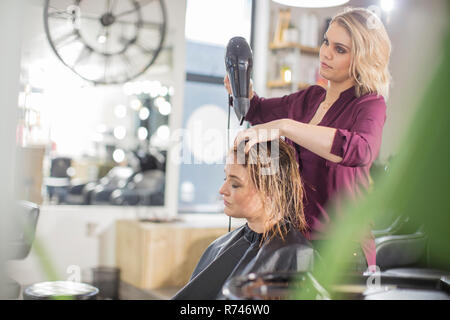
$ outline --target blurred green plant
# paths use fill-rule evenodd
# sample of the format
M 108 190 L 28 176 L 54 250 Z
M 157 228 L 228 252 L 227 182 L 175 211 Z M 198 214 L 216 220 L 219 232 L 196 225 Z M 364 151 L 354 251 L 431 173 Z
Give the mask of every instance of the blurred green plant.
M 428 253 L 433 259 L 433 267 L 450 270 L 450 142 L 450 106 L 448 94 L 450 85 L 450 31 L 448 27 L 443 46 L 442 60 L 418 105 L 417 111 L 409 129 L 403 140 L 402 146 L 388 176 L 377 179 L 377 185 L 371 194 L 355 204 L 347 204 L 345 217 L 336 222 L 331 233 L 331 243 L 320 249 L 323 261 L 314 272 L 314 276 L 318 282 L 328 290 L 343 280 L 347 264 L 343 257 L 349 256 L 355 239 L 361 239 L 365 230 L 364 226 L 375 220 L 381 221 L 393 212 L 409 216 L 412 223 L 423 226 L 429 239 Z M 294 299 L 316 299 L 303 289 L 293 294 Z M 440 52 L 435 55 L 440 57 Z

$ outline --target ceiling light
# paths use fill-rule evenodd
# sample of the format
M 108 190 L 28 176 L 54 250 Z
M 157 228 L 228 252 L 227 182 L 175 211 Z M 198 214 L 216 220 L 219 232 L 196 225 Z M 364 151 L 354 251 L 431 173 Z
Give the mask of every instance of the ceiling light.
M 388 12 L 392 11 L 394 7 L 394 1 L 392 0 L 381 0 L 380 3 L 381 8 L 385 11 Z
M 287 6 L 300 7 L 310 8 L 314 8 L 333 7 L 342 5 L 350 1 L 348 0 L 273 0 L 273 1 Z

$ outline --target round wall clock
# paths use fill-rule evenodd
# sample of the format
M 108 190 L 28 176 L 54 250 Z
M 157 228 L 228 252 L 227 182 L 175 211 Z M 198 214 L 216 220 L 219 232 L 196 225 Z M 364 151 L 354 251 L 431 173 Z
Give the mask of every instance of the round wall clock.
M 85 80 L 98 84 L 116 84 L 123 83 L 135 78 L 145 72 L 154 62 L 162 49 L 166 31 L 166 10 L 163 0 L 46 0 L 44 11 L 44 21 L 45 31 L 51 47 L 61 61 L 69 68 Z

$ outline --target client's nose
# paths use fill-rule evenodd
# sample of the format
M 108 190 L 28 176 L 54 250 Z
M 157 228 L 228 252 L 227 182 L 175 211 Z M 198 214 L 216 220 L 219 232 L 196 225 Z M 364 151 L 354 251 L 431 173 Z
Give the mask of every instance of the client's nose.
M 224 195 L 228 195 L 228 192 L 226 186 L 226 181 L 219 190 L 219 194 L 223 196 Z

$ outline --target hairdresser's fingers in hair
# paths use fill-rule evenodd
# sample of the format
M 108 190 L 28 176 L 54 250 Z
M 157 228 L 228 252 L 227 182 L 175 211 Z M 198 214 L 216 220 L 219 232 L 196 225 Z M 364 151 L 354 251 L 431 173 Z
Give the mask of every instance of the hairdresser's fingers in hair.
M 238 132 L 234 140 L 234 147 L 236 148 L 242 140 L 241 136 L 242 132 Z
M 246 130 L 246 137 L 245 137 L 248 141 L 246 142 L 244 150 L 246 154 L 247 153 L 248 153 L 252 146 L 258 143 L 259 141 L 258 130 L 254 129 L 255 128 L 251 128 Z
M 238 132 L 234 141 L 234 145 L 235 147 L 239 146 L 240 143 L 245 140 L 247 132 L 247 130 L 243 130 L 243 131 Z
M 257 132 L 255 129 L 251 128 L 246 130 L 245 130 L 238 133 L 237 135 L 234 143 L 235 147 L 238 147 L 241 142 L 246 140 L 257 139 Z
M 258 143 L 258 139 L 255 137 L 253 138 L 251 138 L 246 144 L 244 149 L 245 153 L 248 153 L 249 151 L 253 146 L 254 145 Z

